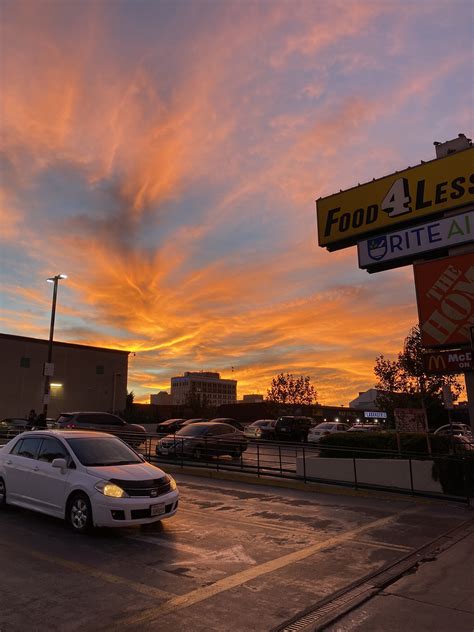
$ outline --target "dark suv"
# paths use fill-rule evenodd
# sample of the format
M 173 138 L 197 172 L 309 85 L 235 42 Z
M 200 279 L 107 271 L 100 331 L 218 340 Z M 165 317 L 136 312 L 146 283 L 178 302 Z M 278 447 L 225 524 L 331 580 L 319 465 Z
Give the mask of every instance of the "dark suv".
M 55 422 L 54 427 L 60 429 L 72 429 L 98 431 L 107 432 L 115 435 L 125 441 L 131 446 L 136 449 L 143 443 L 146 431 L 144 427 L 140 425 L 128 423 L 116 415 L 104 412 L 71 412 L 60 414 Z
M 308 432 L 311 426 L 313 426 L 315 422 L 311 417 L 297 416 L 281 416 L 276 421 L 274 427 L 274 438 L 278 440 L 285 440 L 305 442 L 307 439 Z

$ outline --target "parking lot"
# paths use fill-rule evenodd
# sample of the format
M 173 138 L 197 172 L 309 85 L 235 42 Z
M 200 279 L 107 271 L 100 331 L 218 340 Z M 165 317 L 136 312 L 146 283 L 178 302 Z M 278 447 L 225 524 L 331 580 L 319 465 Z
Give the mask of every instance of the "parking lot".
M 175 517 L 156 526 L 138 529 L 98 530 L 87 536 L 79 536 L 69 531 L 61 521 L 15 508 L 0 514 L 0 558 L 2 562 L 0 629 L 4 632 L 20 630 L 139 630 L 245 630 L 268 631 L 326 596 L 409 552 L 469 518 L 466 507 L 455 505 L 316 493 L 193 477 L 178 472 L 176 476 L 181 490 L 181 507 Z

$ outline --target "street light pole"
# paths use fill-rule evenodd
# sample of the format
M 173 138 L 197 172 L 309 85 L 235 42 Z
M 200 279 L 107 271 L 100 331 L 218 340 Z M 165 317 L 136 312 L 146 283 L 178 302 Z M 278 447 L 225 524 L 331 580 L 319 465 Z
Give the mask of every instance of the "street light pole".
M 52 374 L 52 359 L 53 343 L 55 319 L 57 297 L 58 285 L 59 280 L 66 279 L 68 275 L 59 274 L 47 279 L 47 282 L 54 284 L 53 291 L 50 326 L 47 362 L 44 368 L 44 375 L 45 379 L 44 384 L 43 411 L 44 418 L 46 421 L 50 392 L 50 378 Z

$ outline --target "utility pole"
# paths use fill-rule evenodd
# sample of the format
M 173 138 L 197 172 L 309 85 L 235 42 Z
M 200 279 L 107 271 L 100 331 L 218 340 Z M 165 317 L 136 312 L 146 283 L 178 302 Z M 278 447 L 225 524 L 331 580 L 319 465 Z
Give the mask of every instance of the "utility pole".
M 43 414 L 46 423 L 50 394 L 50 379 L 54 374 L 54 366 L 52 362 L 53 343 L 56 307 L 58 286 L 59 280 L 66 279 L 68 275 L 59 274 L 49 278 L 46 281 L 54 284 L 53 291 L 51 314 L 49 339 L 47 361 L 44 366 L 44 379 Z

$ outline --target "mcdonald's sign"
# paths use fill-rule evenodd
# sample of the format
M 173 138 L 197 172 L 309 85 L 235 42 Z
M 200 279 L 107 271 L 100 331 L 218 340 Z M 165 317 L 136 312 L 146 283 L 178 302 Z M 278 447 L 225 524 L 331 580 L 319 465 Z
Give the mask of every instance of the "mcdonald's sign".
M 473 364 L 472 351 L 465 349 L 460 349 L 456 350 L 449 350 L 424 353 L 423 360 L 424 368 L 427 374 L 434 375 L 459 374 L 473 369 Z

